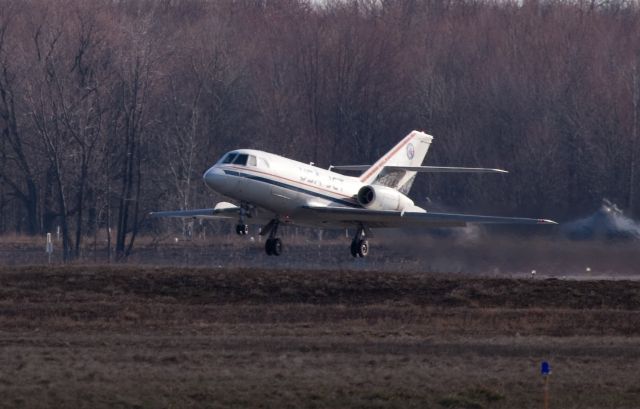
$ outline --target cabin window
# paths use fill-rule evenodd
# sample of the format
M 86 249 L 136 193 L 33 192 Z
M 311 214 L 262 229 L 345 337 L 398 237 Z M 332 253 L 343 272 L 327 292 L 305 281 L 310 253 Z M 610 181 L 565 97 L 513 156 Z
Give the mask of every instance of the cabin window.
M 233 164 L 237 165 L 246 166 L 248 158 L 248 155 L 246 154 L 238 154 L 233 161 Z
M 250 166 L 257 166 L 256 159 L 256 157 L 252 155 L 250 155 L 248 156 L 247 165 Z
M 226 164 L 232 163 L 238 154 L 236 153 L 228 153 L 223 159 L 221 163 Z
M 257 159 L 258 163 L 258 167 L 267 169 L 269 168 L 269 164 L 268 163 L 265 159 L 258 157 Z

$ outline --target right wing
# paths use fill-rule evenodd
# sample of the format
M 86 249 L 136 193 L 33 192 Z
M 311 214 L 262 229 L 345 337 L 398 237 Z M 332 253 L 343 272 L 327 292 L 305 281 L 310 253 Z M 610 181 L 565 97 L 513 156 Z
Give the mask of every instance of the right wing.
M 204 219 L 222 219 L 239 217 L 240 207 L 227 202 L 218 202 L 213 209 L 200 209 L 176 211 L 170 211 L 150 212 L 150 216 L 154 218 L 169 217 L 185 218 Z
M 322 223 L 339 223 L 347 225 L 361 223 L 373 228 L 416 227 L 463 227 L 469 223 L 480 224 L 558 224 L 552 220 L 510 217 L 488 216 L 445 213 L 417 212 L 383 211 L 351 208 L 308 206 L 303 209 L 314 214 L 314 218 Z

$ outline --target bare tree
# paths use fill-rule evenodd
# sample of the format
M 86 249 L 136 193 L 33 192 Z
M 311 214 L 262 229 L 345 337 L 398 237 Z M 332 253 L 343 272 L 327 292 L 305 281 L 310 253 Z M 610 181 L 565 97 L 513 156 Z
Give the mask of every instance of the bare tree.
M 149 110 L 152 90 L 156 77 L 155 67 L 158 57 L 154 36 L 151 32 L 153 15 L 149 14 L 141 21 L 128 20 L 123 24 L 119 45 L 118 65 L 116 69 L 118 80 L 114 91 L 116 95 L 118 118 L 118 126 L 111 138 L 119 143 L 115 150 L 114 165 L 118 167 L 119 191 L 117 210 L 116 255 L 120 260 L 131 253 L 139 228 L 141 213 L 140 205 L 143 179 L 142 164 L 146 132 L 149 125 Z
M 55 7 L 45 1 L 0 1 L 0 210 L 0 228 L 35 233 L 60 223 L 65 258 L 80 256 L 87 235 L 105 227 L 110 252 L 113 226 L 116 257 L 121 259 L 131 253 L 137 234 L 150 228 L 143 215 L 152 208 L 209 206 L 215 198 L 196 180 L 222 152 L 245 145 L 319 163 L 366 163 L 374 160 L 410 129 L 426 130 L 438 138 L 427 160 L 433 164 L 500 166 L 512 171 L 508 178 L 423 176 L 412 192 L 419 201 L 428 195 L 452 206 L 490 209 L 498 201 L 502 211 L 523 211 L 561 219 L 591 210 L 606 195 L 637 212 L 638 99 L 637 84 L 637 40 L 640 29 L 640 7 L 631 3 L 571 3 L 527 2 L 523 4 L 434 0 L 309 2 L 305 0 L 210 2 L 148 2 L 140 0 L 98 4 L 67 0 Z
M 26 213 L 27 225 L 27 232 L 34 235 L 39 231 L 38 214 L 38 192 L 35 173 L 30 155 L 29 144 L 24 135 L 23 126 L 20 119 L 23 114 L 22 110 L 24 106 L 20 96 L 23 79 L 19 75 L 22 52 L 18 46 L 20 39 L 14 28 L 22 23 L 19 19 L 18 5 L 12 2 L 3 2 L 3 12 L 0 16 L 0 116 L 3 142 L 2 146 L 3 164 L 4 169 L 0 174 L 0 179 L 4 185 L 8 186 L 12 195 L 20 201 Z M 13 172 L 7 171 L 6 165 L 11 165 Z

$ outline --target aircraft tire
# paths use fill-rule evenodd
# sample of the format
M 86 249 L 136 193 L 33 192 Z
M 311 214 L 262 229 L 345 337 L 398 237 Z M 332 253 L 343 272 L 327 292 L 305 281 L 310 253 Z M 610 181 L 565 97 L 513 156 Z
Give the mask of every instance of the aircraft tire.
M 275 238 L 273 239 L 272 240 L 272 253 L 273 255 L 278 256 L 282 253 L 283 247 L 281 239 Z
M 360 257 L 365 257 L 368 255 L 369 251 L 369 245 L 367 240 L 359 240 L 358 243 L 357 252 Z
M 270 238 L 266 240 L 265 247 L 266 254 L 269 256 L 273 255 L 273 240 Z
M 354 240 L 353 240 L 350 247 L 351 255 L 355 258 L 357 258 L 359 255 L 358 246 L 359 248 L 358 243 L 360 241 Z

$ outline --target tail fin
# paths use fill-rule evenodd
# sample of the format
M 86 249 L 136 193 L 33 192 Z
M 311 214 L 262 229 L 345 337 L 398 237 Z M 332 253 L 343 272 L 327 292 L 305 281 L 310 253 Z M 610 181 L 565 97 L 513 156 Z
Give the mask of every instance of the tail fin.
M 375 163 L 360 176 L 360 180 L 367 185 L 371 184 L 375 184 L 387 186 L 397 190 L 404 194 L 408 193 L 413 183 L 416 173 L 415 171 L 386 169 L 385 166 L 420 166 L 425 158 L 433 137 L 430 135 L 417 131 L 413 131 L 408 135 Z

